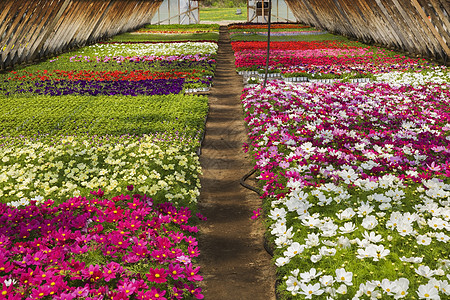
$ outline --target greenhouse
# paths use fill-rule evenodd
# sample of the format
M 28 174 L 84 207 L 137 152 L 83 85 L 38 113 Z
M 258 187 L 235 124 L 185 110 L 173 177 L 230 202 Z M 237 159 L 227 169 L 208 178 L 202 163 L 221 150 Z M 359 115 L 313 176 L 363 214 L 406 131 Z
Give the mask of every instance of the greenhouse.
M 158 300 L 193 299 L 223 300 L 238 299 L 280 300 L 450 299 L 450 16 L 450 4 L 443 0 L 200 0 L 23 0 L 0 1 L 0 299 L 145 299 Z

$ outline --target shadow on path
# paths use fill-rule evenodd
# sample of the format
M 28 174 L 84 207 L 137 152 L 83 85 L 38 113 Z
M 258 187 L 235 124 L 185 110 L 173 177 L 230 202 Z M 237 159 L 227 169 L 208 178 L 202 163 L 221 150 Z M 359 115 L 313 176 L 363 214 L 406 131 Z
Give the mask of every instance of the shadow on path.
M 267 300 L 275 299 L 274 285 L 275 281 L 275 268 L 271 262 L 271 258 L 264 249 L 263 244 L 264 228 L 260 221 L 251 220 L 252 212 L 261 206 L 261 201 L 257 195 L 239 185 L 239 179 L 252 168 L 251 160 L 242 150 L 242 145 L 247 139 L 240 102 L 243 86 L 241 77 L 235 73 L 234 56 L 231 46 L 227 26 L 221 26 L 215 80 L 209 99 L 210 108 L 200 160 L 203 172 L 201 179 L 202 188 L 199 204 L 200 210 L 209 219 L 200 226 L 201 233 L 199 240 L 201 254 L 200 263 L 204 280 L 201 285 L 204 291 L 205 299 L 212 300 L 262 299 Z

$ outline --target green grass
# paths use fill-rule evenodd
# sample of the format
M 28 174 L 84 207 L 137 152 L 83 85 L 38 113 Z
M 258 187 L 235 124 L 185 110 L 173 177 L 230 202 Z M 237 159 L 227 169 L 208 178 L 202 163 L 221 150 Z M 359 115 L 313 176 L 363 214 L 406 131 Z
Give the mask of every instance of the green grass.
M 224 8 L 210 7 L 209 8 L 203 7 L 200 8 L 200 22 L 208 21 L 212 22 L 217 21 L 227 20 L 238 21 L 247 21 L 247 9 L 245 5 L 240 7 L 228 8 Z M 235 15 L 238 8 L 242 9 L 242 15 Z
M 169 25 L 147 25 L 142 28 L 145 29 L 166 30 L 211 30 L 218 31 L 219 29 L 219 25 L 217 24 L 191 24 L 187 25 L 175 24 L 171 24 Z
M 114 37 L 109 41 L 113 42 L 133 42 L 150 41 L 154 42 L 163 41 L 202 41 L 206 40 L 211 41 L 218 41 L 219 36 L 218 33 L 212 32 L 208 33 L 203 33 L 181 34 L 146 34 L 142 33 L 138 34 L 125 33 Z

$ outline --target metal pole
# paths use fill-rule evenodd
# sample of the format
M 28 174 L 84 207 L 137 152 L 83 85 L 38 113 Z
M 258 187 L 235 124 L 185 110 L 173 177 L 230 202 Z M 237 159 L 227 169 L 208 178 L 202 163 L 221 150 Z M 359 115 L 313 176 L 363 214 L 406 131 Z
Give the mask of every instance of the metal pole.
M 271 21 L 271 8 L 272 0 L 269 0 L 269 11 L 268 24 L 268 28 L 267 47 L 267 54 L 266 59 L 265 74 L 263 86 L 263 88 L 266 88 L 267 79 L 268 75 L 269 60 L 270 54 L 270 39 Z M 264 7 L 264 3 L 263 1 L 263 5 Z

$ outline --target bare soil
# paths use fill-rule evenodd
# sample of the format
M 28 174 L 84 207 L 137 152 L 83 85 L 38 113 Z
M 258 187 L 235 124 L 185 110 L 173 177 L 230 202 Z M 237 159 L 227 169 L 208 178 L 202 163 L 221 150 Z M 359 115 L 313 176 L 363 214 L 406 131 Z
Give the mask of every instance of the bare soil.
M 257 194 L 241 186 L 238 181 L 253 167 L 249 156 L 242 151 L 242 144 L 248 141 L 240 99 L 243 87 L 242 78 L 235 72 L 234 57 L 230 42 L 229 34 L 226 26 L 221 25 L 216 74 L 209 98 L 210 109 L 206 126 L 206 133 L 200 158 L 203 171 L 201 179 L 202 188 L 199 203 L 200 211 L 209 219 L 200 226 L 199 248 L 201 252 L 200 263 L 204 280 L 201 284 L 206 300 L 229 300 L 234 299 L 271 300 L 275 299 L 275 268 L 271 262 L 271 257 L 265 250 L 263 244 L 264 229 L 261 221 L 250 220 L 254 210 L 261 206 L 261 200 Z

